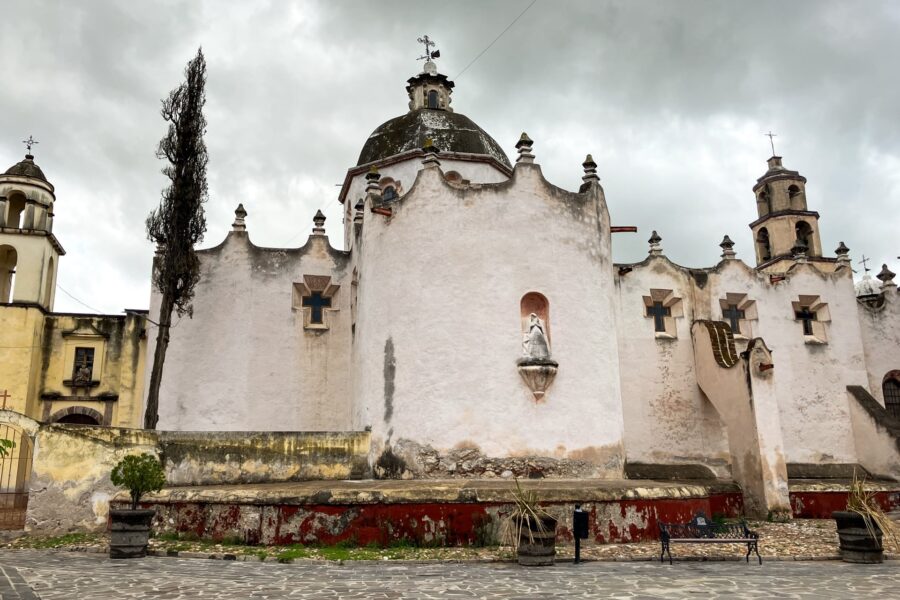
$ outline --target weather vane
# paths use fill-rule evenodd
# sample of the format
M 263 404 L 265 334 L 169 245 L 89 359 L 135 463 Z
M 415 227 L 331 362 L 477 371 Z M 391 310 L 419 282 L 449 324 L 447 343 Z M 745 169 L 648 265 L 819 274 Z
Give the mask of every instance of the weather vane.
M 762 135 L 769 137 L 772 150 L 772 155 L 774 156 L 776 155 L 775 151 L 773 138 L 777 136 L 777 134 L 775 134 L 770 131 L 767 133 Z
M 418 58 L 417 60 L 425 60 L 430 61 L 435 58 L 440 58 L 440 51 L 438 50 L 431 51 L 430 48 L 436 45 L 430 38 L 426 35 L 417 39 L 418 43 L 424 44 L 426 49 L 425 55 Z
M 27 149 L 27 153 L 30 154 L 32 153 L 32 148 L 34 144 L 38 144 L 39 142 L 33 139 L 33 135 L 32 137 L 31 134 L 27 140 L 23 140 L 22 143 L 26 145 Z

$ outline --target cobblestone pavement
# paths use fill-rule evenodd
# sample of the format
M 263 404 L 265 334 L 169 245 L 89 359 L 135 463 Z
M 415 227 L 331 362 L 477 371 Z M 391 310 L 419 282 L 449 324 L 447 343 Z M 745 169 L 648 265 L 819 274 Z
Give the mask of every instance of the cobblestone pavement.
M 677 562 L 672 566 L 651 562 L 562 564 L 541 568 L 523 568 L 507 563 L 437 563 L 357 562 L 344 564 L 321 562 L 283 564 L 155 557 L 111 562 L 107 557 L 78 553 L 35 551 L 5 551 L 0 558 L 0 568 L 6 576 L 0 585 L 1 598 L 89 600 L 122 599 L 343 599 L 362 598 L 385 599 L 480 598 L 514 600 L 560 598 L 870 598 L 895 598 L 900 585 L 900 567 L 895 560 L 879 565 L 851 565 L 834 561 L 802 562 L 769 562 L 761 566 L 739 562 Z M 15 585 L 18 575 L 33 588 L 35 595 Z

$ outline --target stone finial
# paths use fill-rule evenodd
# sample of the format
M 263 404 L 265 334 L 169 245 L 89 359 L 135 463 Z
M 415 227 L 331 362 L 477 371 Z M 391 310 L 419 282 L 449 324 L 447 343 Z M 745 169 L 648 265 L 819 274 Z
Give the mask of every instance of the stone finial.
M 735 244 L 728 235 L 725 235 L 722 241 L 719 245 L 723 251 L 722 258 L 728 260 L 732 260 L 736 258 L 736 254 L 733 248 Z
M 533 144 L 533 142 L 525 132 L 523 132 L 520 137 L 520 138 L 515 147 L 517 148 L 519 155 L 515 163 L 523 163 L 530 164 L 534 163 L 535 156 L 531 153 Z
M 895 273 L 889 270 L 886 264 L 883 264 L 882 269 L 876 276 L 882 283 L 882 290 L 889 287 L 897 287 L 893 280 L 895 276 Z
M 367 182 L 366 189 L 366 193 L 373 193 L 379 195 L 381 194 L 381 188 L 379 182 L 381 177 L 379 172 L 376 167 L 372 166 L 365 177 Z
M 797 239 L 791 249 L 793 259 L 799 262 L 806 262 L 808 247 L 807 243 L 801 239 Z
M 649 253 L 652 255 L 662 255 L 662 248 L 660 244 L 662 239 L 659 235 L 656 230 L 653 230 L 651 236 L 648 240 L 648 242 L 650 245 L 650 249 Z
M 599 177 L 597 175 L 597 165 L 594 161 L 591 154 L 588 154 L 582 164 L 584 171 L 584 175 L 581 180 L 586 183 L 594 181 L 599 181 Z
M 324 224 L 326 220 L 326 217 L 319 208 L 316 213 L 313 219 L 314 225 L 315 225 L 312 231 L 314 235 L 324 235 L 325 231 Z
M 850 249 L 841 241 L 838 247 L 834 250 L 837 257 L 838 262 L 846 263 L 850 263 L 849 253 Z
M 425 154 L 425 157 L 422 162 L 425 168 L 435 168 L 440 166 L 440 162 L 436 155 L 441 151 L 433 142 L 433 138 L 426 138 L 422 149 Z
M 248 213 L 240 203 L 235 211 L 235 220 L 232 225 L 232 231 L 246 231 L 246 226 L 245 219 Z

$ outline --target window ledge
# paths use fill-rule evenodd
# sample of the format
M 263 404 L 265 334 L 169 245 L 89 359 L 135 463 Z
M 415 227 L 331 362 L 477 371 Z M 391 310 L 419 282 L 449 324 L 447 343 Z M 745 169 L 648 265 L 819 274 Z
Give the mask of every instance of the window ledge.
M 827 344 L 827 340 L 822 339 L 817 337 L 813 335 L 804 335 L 804 343 L 810 345 L 823 345 Z
M 669 334 L 670 333 L 660 332 L 655 332 L 655 338 L 658 340 L 677 340 L 677 336 Z

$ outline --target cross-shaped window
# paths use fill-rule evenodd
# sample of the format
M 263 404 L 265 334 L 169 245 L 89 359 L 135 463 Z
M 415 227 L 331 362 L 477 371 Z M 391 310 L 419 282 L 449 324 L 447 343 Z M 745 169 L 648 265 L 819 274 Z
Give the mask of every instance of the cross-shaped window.
M 741 334 L 740 325 L 740 320 L 745 318 L 745 310 L 740 310 L 736 304 L 729 304 L 726 309 L 723 310 L 723 317 L 728 320 L 733 334 Z
M 324 308 L 331 308 L 333 300 L 329 297 L 324 297 L 322 291 L 312 291 L 309 296 L 303 296 L 301 300 L 303 307 L 307 307 L 311 309 L 310 323 L 319 325 L 324 324 Z
M 646 307 L 646 316 L 655 318 L 654 319 L 655 332 L 666 332 L 665 321 L 665 317 L 671 316 L 671 308 L 663 306 L 663 303 L 659 301 L 654 301 L 653 304 Z
M 817 313 L 810 310 L 809 306 L 801 306 L 800 309 L 795 311 L 795 319 L 802 321 L 803 334 L 809 336 L 814 335 L 813 330 L 813 321 L 817 321 Z

